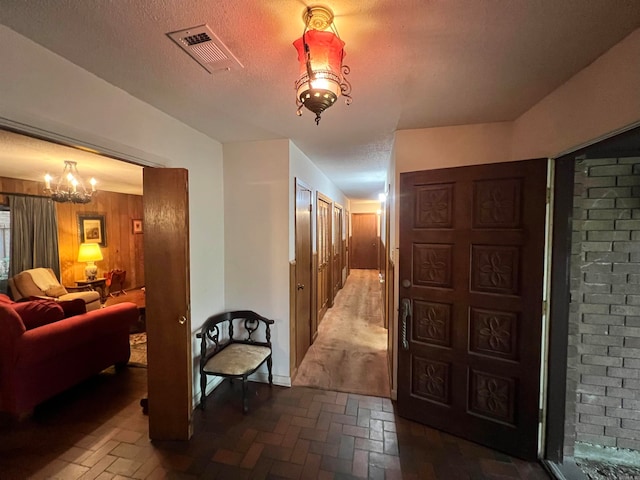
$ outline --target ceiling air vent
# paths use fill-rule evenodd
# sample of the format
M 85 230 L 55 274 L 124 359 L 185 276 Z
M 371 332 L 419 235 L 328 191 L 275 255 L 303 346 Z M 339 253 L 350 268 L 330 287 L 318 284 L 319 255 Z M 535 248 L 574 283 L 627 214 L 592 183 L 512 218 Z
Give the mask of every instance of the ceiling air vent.
M 244 67 L 239 61 L 213 32 L 206 24 L 179 31 L 173 32 L 167 34 L 174 42 L 194 59 L 206 70 L 210 73 L 221 71 L 226 71 Z

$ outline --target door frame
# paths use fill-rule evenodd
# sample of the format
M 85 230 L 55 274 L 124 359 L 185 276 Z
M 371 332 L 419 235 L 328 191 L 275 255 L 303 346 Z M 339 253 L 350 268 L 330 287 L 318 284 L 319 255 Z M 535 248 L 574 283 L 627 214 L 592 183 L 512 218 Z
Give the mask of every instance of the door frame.
M 384 327 L 388 330 L 392 322 L 391 318 L 393 310 L 393 266 L 390 247 L 391 240 L 390 235 L 390 203 L 385 192 L 385 198 L 381 210 L 381 224 L 384 217 L 384 230 L 380 228 L 380 238 L 381 258 L 382 264 L 379 269 L 383 272 L 383 289 L 382 293 L 384 301 Z M 389 192 L 390 184 L 386 191 Z M 385 247 L 382 249 L 382 244 Z
M 0 118 L 0 129 L 15 133 L 53 144 L 76 149 L 88 148 L 97 155 L 111 160 L 128 163 L 144 168 L 163 168 L 168 163 L 167 159 L 148 152 L 143 152 L 144 158 L 140 156 L 140 152 L 134 151 L 125 145 L 116 143 L 105 138 L 100 139 L 99 145 L 82 139 L 80 134 L 85 134 L 79 131 L 71 131 L 67 134 L 44 129 L 36 126 L 16 122 L 7 118 Z M 149 368 L 153 368 L 153 358 L 147 360 Z M 155 415 L 151 409 L 148 417 L 150 422 Z M 187 208 L 185 221 L 189 222 L 189 212 Z M 188 232 L 184 231 L 185 238 L 188 246 Z M 192 363 L 193 357 L 189 355 L 188 361 Z M 190 369 L 190 377 L 193 382 L 193 375 Z M 193 394 L 190 387 L 188 394 Z M 142 196 L 144 200 L 144 188 L 143 188 Z M 160 393 L 166 396 L 166 392 Z
M 574 158 L 565 156 L 555 160 L 553 191 L 553 230 L 550 241 L 551 249 L 551 264 L 550 273 L 551 287 L 549 291 L 549 319 L 555 319 L 547 322 L 549 340 L 547 349 L 546 368 L 547 375 L 546 390 L 547 395 L 543 429 L 544 441 L 544 457 L 554 462 L 561 463 L 563 459 L 565 420 L 567 360 L 568 342 L 570 283 L 570 259 L 572 231 L 573 188 L 568 188 L 574 184 Z
M 332 295 L 334 299 L 338 292 L 343 286 L 343 280 L 342 275 L 344 263 L 343 250 L 344 218 L 344 210 L 343 206 L 336 202 L 333 202 L 332 214 L 333 226 L 333 235 L 337 236 L 337 238 L 333 238 L 334 242 L 332 256 L 332 268 L 335 268 L 335 256 L 338 255 L 339 259 L 337 273 L 334 269 L 332 272 Z M 338 278 L 338 283 L 334 282 L 333 279 L 337 274 Z
M 346 271 L 346 277 L 348 278 L 350 274 L 350 261 L 351 235 L 351 215 L 349 211 L 345 209 L 345 234 L 344 259 L 344 267 Z
M 321 245 L 320 236 L 323 232 L 321 232 L 319 219 L 320 209 L 318 208 L 321 201 L 329 205 L 329 213 L 328 217 L 326 238 L 331 242 L 333 237 L 333 230 L 332 226 L 333 222 L 333 200 L 327 196 L 316 190 L 316 237 L 317 257 L 318 259 L 316 271 L 316 283 L 315 281 L 317 302 L 316 303 L 316 314 L 317 318 L 316 322 L 316 326 L 320 324 L 321 318 L 318 310 L 321 300 L 317 294 L 317 290 L 320 283 L 320 262 L 321 258 L 320 245 Z M 330 259 L 327 266 L 328 272 L 326 275 L 328 279 L 327 285 L 324 286 L 327 288 L 328 296 L 327 309 L 333 307 L 332 286 L 332 248 L 330 248 Z
M 551 282 L 549 293 L 549 306 L 550 318 L 555 320 L 549 323 L 549 345 L 547 361 L 547 395 L 545 407 L 546 419 L 543 430 L 544 442 L 541 457 L 548 468 L 560 475 L 569 468 L 568 464 L 573 463 L 571 457 L 566 457 L 564 452 L 567 393 L 567 373 L 568 363 L 567 358 L 569 334 L 571 241 L 573 212 L 575 158 L 583 154 L 600 156 L 604 158 L 624 155 L 640 139 L 640 123 L 637 123 L 564 153 L 555 159 L 553 195 L 553 234 L 551 240 L 552 257 Z

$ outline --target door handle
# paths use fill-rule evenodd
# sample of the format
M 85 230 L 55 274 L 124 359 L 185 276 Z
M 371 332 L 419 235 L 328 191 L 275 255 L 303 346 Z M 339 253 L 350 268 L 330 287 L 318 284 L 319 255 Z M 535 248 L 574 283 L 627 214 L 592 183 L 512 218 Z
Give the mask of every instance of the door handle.
M 402 346 L 404 350 L 408 350 L 409 346 L 407 338 L 407 319 L 412 316 L 411 307 L 411 300 L 407 298 L 403 298 L 401 302 L 401 319 L 402 323 L 401 328 L 401 336 Z
M 187 320 L 186 316 L 182 315 L 184 316 L 179 317 L 178 322 L 180 325 L 184 325 L 185 324 Z
M 304 288 L 304 284 L 302 284 L 298 283 L 297 286 L 297 290 L 303 290 Z

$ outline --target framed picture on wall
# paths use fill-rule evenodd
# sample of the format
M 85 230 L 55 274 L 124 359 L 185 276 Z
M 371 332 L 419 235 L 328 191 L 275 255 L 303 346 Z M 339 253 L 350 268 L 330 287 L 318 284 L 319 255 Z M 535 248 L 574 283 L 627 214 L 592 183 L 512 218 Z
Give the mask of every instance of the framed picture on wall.
M 132 222 L 132 228 L 133 234 L 142 234 L 143 232 L 143 223 L 142 219 L 133 219 Z
M 87 213 L 80 213 L 78 216 L 78 221 L 79 237 L 80 243 L 97 243 L 102 247 L 106 247 L 107 244 L 106 239 L 105 218 L 105 214 Z

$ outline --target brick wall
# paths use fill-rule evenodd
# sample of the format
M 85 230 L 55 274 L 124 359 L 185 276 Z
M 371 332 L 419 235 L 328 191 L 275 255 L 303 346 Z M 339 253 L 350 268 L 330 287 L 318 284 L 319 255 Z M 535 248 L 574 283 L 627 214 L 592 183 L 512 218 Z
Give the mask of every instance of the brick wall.
M 613 159 L 588 159 L 576 161 L 574 196 L 574 209 L 571 266 L 571 295 L 567 389 L 568 393 L 566 435 L 566 455 L 573 455 L 573 441 L 583 442 L 595 445 L 640 450 L 640 157 Z

